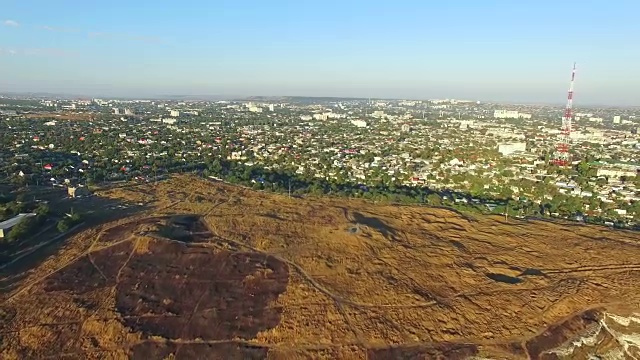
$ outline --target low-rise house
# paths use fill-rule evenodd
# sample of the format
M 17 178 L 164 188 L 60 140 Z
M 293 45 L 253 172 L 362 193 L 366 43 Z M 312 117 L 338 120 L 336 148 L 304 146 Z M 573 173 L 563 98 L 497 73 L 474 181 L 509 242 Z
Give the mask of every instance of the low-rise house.
M 0 223 L 0 240 L 6 237 L 13 227 L 14 227 L 26 219 L 37 215 L 34 213 L 20 213 L 12 218 L 4 221 Z

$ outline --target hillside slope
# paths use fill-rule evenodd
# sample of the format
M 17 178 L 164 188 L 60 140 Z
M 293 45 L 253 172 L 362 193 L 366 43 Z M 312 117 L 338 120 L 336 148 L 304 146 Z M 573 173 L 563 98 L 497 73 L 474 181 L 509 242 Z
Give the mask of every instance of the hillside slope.
M 0 308 L 0 358 L 21 358 L 163 358 L 173 354 L 178 358 L 267 358 L 386 359 L 409 358 L 586 358 L 588 354 L 640 354 L 629 333 L 640 333 L 640 321 L 632 314 L 640 309 L 640 234 L 584 225 L 529 222 L 493 217 L 468 217 L 448 210 L 422 207 L 379 205 L 359 200 L 295 198 L 247 190 L 184 175 L 161 183 L 106 191 L 97 195 L 145 204 L 151 210 L 75 234 L 55 254 L 30 271 L 11 292 L 5 293 Z M 576 339 L 589 339 L 575 345 Z

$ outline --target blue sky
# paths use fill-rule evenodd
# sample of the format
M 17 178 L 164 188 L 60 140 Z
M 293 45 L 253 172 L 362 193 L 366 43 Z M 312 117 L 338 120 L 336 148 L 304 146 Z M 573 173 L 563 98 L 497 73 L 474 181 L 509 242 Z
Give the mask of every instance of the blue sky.
M 148 96 L 170 94 L 354 96 L 412 98 L 463 98 L 485 100 L 563 103 L 573 61 L 578 63 L 575 103 L 640 105 L 640 22 L 636 20 L 640 5 L 639 1 L 548 1 L 497 1 L 409 1 L 343 0 L 181 1 L 113 0 L 106 2 L 68 1 L 0 0 L 0 90 L 61 92 L 92 95 Z

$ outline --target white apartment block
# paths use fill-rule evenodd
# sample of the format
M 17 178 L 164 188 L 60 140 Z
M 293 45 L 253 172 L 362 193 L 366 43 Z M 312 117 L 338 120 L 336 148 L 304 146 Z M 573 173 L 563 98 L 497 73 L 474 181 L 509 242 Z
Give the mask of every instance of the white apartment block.
M 519 113 L 518 111 L 508 110 L 495 110 L 494 113 L 494 118 L 506 119 L 509 118 L 514 119 L 518 119 L 519 117 Z
M 618 178 L 624 176 L 629 177 L 633 177 L 637 176 L 637 170 L 627 169 L 620 169 L 604 167 L 605 168 L 599 168 L 597 171 L 597 176 L 604 176 L 612 178 Z
M 518 143 L 500 144 L 498 146 L 498 150 L 502 155 L 506 156 L 511 155 L 518 152 L 526 152 L 526 143 L 522 142 Z
M 362 120 L 352 120 L 351 122 L 354 126 L 362 128 L 366 128 L 367 126 L 367 122 Z

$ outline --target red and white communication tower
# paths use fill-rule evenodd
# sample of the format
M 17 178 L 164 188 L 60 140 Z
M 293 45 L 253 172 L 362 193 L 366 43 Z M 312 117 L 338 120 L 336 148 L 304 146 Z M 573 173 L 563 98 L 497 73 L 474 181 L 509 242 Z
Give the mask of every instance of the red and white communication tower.
M 576 64 L 574 63 L 573 67 L 565 112 L 562 118 L 562 125 L 558 143 L 556 148 L 556 152 L 553 161 L 553 163 L 559 166 L 566 166 L 571 163 L 569 151 L 570 143 L 570 137 L 572 129 L 572 116 L 573 118 L 572 107 L 575 75 L 576 71 Z

